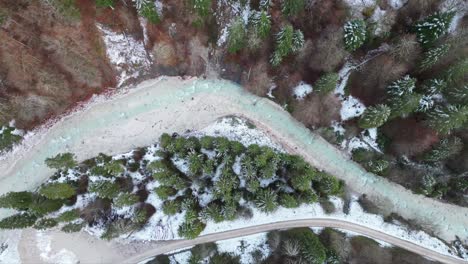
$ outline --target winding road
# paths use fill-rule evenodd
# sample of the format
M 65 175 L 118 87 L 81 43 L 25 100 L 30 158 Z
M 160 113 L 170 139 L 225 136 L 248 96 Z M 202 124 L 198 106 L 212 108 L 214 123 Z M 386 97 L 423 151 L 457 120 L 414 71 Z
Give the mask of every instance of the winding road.
M 10 153 L 0 158 L 0 194 L 8 192 L 34 189 L 50 176 L 52 171 L 45 166 L 44 160 L 59 153 L 68 152 L 75 153 L 79 161 L 95 156 L 99 153 L 116 154 L 126 152 L 136 147 L 146 146 L 156 141 L 163 132 L 183 132 L 188 129 L 200 130 L 221 117 L 232 115 L 242 116 L 250 120 L 260 129 L 266 132 L 289 151 L 301 155 L 311 164 L 332 174 L 345 181 L 348 187 L 357 193 L 364 194 L 374 203 L 389 212 L 394 212 L 411 221 L 424 227 L 447 241 L 453 241 L 457 235 L 464 243 L 468 243 L 468 209 L 444 203 L 415 194 L 383 178 L 369 173 L 353 162 L 343 153 L 317 135 L 312 133 L 279 106 L 267 99 L 257 97 L 246 92 L 240 87 L 230 82 L 219 80 L 206 80 L 171 78 L 165 77 L 160 79 L 147 81 L 132 89 L 122 91 L 108 99 L 101 97 L 90 103 L 82 109 L 62 118 L 59 122 L 49 124 L 37 130 L 34 136 L 27 137 L 20 146 Z M 291 221 L 253 227 L 200 237 L 192 242 L 174 242 L 170 244 L 187 243 L 202 243 L 206 239 L 228 238 L 280 228 L 299 226 L 324 226 L 343 225 L 338 227 L 365 234 L 410 250 L 448 263 L 451 258 L 447 256 L 443 260 L 441 255 L 430 250 L 391 236 L 354 224 L 343 222 L 322 222 L 318 219 L 313 219 L 308 222 Z M 0 214 L 0 218 L 10 213 L 4 210 Z M 150 255 L 158 254 L 152 251 Z
M 123 263 L 139 263 L 158 255 L 194 246 L 200 244 L 240 237 L 265 232 L 276 230 L 303 227 L 326 227 L 343 229 L 354 232 L 386 242 L 400 247 L 412 252 L 443 263 L 462 263 L 466 264 L 467 262 L 451 256 L 438 253 L 426 248 L 410 242 L 384 233 L 359 224 L 347 222 L 341 220 L 316 218 L 318 219 L 307 219 L 284 221 L 268 224 L 259 225 L 201 236 L 191 240 L 177 240 L 154 248 L 125 260 Z

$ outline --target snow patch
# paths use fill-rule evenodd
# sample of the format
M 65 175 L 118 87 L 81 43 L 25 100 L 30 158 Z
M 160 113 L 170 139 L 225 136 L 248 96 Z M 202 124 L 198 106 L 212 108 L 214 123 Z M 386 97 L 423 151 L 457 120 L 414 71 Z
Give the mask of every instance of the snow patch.
M 344 121 L 357 117 L 361 115 L 362 115 L 366 108 L 362 102 L 358 99 L 352 96 L 347 96 L 342 102 L 342 107 L 340 111 L 341 120 Z
M 98 29 L 100 30 L 103 36 L 102 36 L 106 46 L 106 52 L 109 59 L 116 69 L 120 74 L 117 87 L 121 87 L 128 79 L 139 77 L 144 71 L 148 71 L 151 64 L 146 51 L 144 42 L 135 40 L 133 37 L 120 33 L 114 32 L 102 25 L 97 24 Z
M 403 7 L 408 1 L 409 0 L 387 0 L 387 2 L 393 9 L 397 10 Z
M 240 255 L 240 264 L 246 264 L 255 263 L 252 254 L 255 250 L 260 250 L 262 255 L 262 259 L 266 258 L 270 253 L 270 249 L 267 243 L 267 233 L 260 233 L 258 234 L 231 239 L 227 240 L 217 241 L 216 243 L 218 247 L 218 252 L 225 252 L 229 253 L 231 252 Z
M 301 81 L 298 86 L 294 87 L 293 90 L 293 94 L 296 99 L 301 100 L 313 91 L 313 87 L 310 85 L 306 83 Z
M 36 232 L 36 238 L 37 248 L 41 251 L 40 256 L 42 260 L 48 263 L 55 263 L 66 264 L 70 263 L 72 264 L 79 263 L 79 261 L 74 253 L 63 248 L 57 253 L 52 252 L 51 243 L 52 245 L 51 237 L 47 235 L 43 232 Z

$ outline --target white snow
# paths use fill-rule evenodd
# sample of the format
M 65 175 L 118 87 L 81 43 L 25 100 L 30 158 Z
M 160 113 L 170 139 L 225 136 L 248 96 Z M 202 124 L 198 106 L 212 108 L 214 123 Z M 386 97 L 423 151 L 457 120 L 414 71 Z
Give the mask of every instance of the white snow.
M 21 230 L 2 230 L 0 233 L 0 263 L 4 264 L 15 263 L 21 263 L 21 261 L 18 250 L 18 245 L 20 241 L 21 237 Z
M 310 85 L 306 83 L 301 81 L 297 86 L 293 88 L 293 96 L 299 100 L 301 100 L 313 91 L 313 87 Z
M 346 97 L 342 102 L 342 107 L 340 111 L 341 120 L 344 121 L 351 119 L 358 116 L 362 115 L 366 108 L 363 103 L 360 102 L 360 100 L 350 95 L 350 96 Z
M 377 139 L 377 128 L 370 128 L 372 129 L 367 129 L 362 131 L 359 136 L 354 137 L 349 140 L 344 140 L 341 145 L 342 148 L 347 149 L 348 153 L 352 153 L 353 150 L 359 148 L 372 149 L 378 152 L 382 153 L 376 141 Z
M 116 69 L 120 74 L 117 87 L 121 86 L 128 80 L 132 78 L 136 78 L 140 76 L 142 72 L 148 70 L 151 64 L 146 51 L 144 42 L 135 40 L 133 37 L 123 34 L 114 32 L 102 25 L 97 24 L 98 29 L 102 32 L 103 38 L 106 45 L 106 52 L 109 59 Z
M 282 152 L 283 148 L 280 145 L 269 138 L 267 134 L 262 131 L 251 126 L 244 120 L 240 118 L 236 117 L 226 117 L 228 118 L 223 118 L 214 123 L 199 131 L 188 133 L 187 136 L 195 136 L 200 137 L 204 135 L 212 136 L 217 137 L 223 136 L 231 140 L 238 141 L 244 145 L 248 146 L 252 144 L 257 144 L 261 146 L 267 146 L 275 149 Z
M 191 251 L 189 250 L 185 250 L 185 251 L 177 253 L 171 256 L 170 257 L 170 263 L 173 264 L 182 264 L 189 263 L 189 260 L 191 256 Z
M 267 233 L 261 233 L 253 235 L 219 241 L 216 242 L 219 252 L 231 252 L 240 255 L 240 264 L 249 264 L 254 263 L 254 258 L 253 260 L 252 253 L 258 249 L 262 254 L 262 259 L 266 258 L 270 253 L 270 249 L 267 243 Z
M 408 1 L 409 0 L 387 0 L 387 2 L 393 9 L 397 10 L 404 6 Z
M 275 83 L 273 83 L 270 87 L 267 94 L 268 97 L 273 99 L 275 98 L 272 93 L 277 87 Z
M 43 232 L 36 232 L 36 238 L 37 248 L 41 251 L 40 256 L 43 261 L 48 263 L 73 264 L 79 263 L 79 261 L 74 253 L 63 248 L 56 253 L 52 252 L 51 244 L 52 242 L 50 237 Z

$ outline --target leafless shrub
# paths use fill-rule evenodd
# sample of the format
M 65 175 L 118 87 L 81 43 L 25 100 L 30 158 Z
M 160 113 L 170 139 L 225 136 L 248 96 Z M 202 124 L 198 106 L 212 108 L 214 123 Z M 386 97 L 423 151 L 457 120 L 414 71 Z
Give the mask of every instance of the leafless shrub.
M 323 33 L 313 42 L 308 50 L 308 52 L 310 55 L 309 67 L 315 70 L 328 72 L 332 71 L 339 65 L 340 65 L 348 54 L 344 48 L 343 39 L 343 31 L 341 27 L 331 25 L 324 29 Z
M 251 68 L 247 73 L 243 75 L 242 80 L 242 84 L 251 92 L 257 95 L 261 96 L 265 96 L 270 88 L 274 85 L 273 81 L 269 76 L 267 72 L 268 67 L 266 62 L 260 62 Z
M 48 116 L 49 114 L 59 112 L 61 109 L 62 111 L 60 103 L 55 100 L 54 98 L 35 95 L 31 95 L 27 96 L 16 96 L 12 98 L 12 109 L 15 114 L 18 123 L 29 123 L 35 120 L 42 120 Z
M 322 127 L 326 127 L 330 126 L 332 121 L 340 119 L 340 113 L 341 103 L 337 97 L 333 93 L 325 96 L 321 96 L 314 94 L 299 102 L 294 108 L 293 116 L 298 120 L 308 127 L 313 128 Z
M 392 48 L 391 53 L 394 58 L 398 61 L 400 61 L 406 63 L 414 63 L 421 52 L 421 49 L 416 39 L 416 35 L 412 34 L 407 34 L 402 36 L 399 40 Z

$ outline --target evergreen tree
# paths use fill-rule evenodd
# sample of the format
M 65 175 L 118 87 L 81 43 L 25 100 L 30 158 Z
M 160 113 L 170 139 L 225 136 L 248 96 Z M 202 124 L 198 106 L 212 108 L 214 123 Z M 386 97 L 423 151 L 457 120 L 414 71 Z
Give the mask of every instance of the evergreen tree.
M 75 233 L 81 231 L 85 224 L 83 223 L 69 223 L 65 225 L 61 228 L 61 232 L 62 231 L 66 233 Z
M 199 154 L 199 153 L 194 152 L 190 154 L 189 154 L 188 158 L 189 166 L 189 174 L 190 172 L 191 176 L 195 176 L 201 174 L 203 170 L 203 165 L 205 164 L 204 160 L 205 158 L 203 154 Z
M 282 0 L 282 11 L 283 15 L 288 16 L 292 16 L 296 15 L 305 9 L 305 1 L 303 0 Z
M 423 96 L 419 94 L 415 93 L 411 93 L 406 95 L 394 98 L 390 100 L 389 106 L 391 109 L 391 114 L 389 118 L 404 117 L 406 117 L 420 107 L 421 101 L 423 98 Z
M 348 21 L 344 26 L 344 38 L 345 48 L 350 52 L 354 51 L 360 47 L 365 43 L 367 34 L 366 31 L 366 23 L 362 20 L 351 20 L 353 21 Z
M 431 175 L 425 174 L 427 175 L 424 175 L 421 182 L 422 186 L 421 191 L 424 195 L 429 196 L 434 192 L 434 187 L 436 186 L 437 182 L 435 178 Z
M 0 208 L 7 208 L 21 210 L 27 210 L 30 206 L 33 200 L 33 194 L 30 192 L 22 191 L 24 192 L 10 192 L 1 196 L 0 197 Z
M 64 212 L 57 217 L 57 221 L 62 222 L 70 222 L 79 218 L 80 217 L 80 213 L 79 209 L 72 209 L 74 210 L 66 211 Z
M 63 154 L 59 154 L 53 158 L 47 158 L 45 161 L 46 165 L 50 168 L 55 169 L 63 169 L 63 170 L 75 167 L 77 164 L 72 153 L 61 153 Z
M 146 18 L 150 23 L 156 24 L 160 22 L 160 18 L 158 12 L 157 12 L 155 3 L 151 0 L 134 0 L 136 8 L 141 16 Z
M 169 198 L 169 196 L 172 196 L 176 194 L 177 192 L 177 190 L 169 186 L 159 186 L 154 189 L 156 194 L 157 194 L 160 199 L 165 200 Z
M 261 11 L 254 12 L 250 20 L 253 26 L 255 31 L 258 35 L 260 38 L 264 39 L 269 36 L 271 28 L 271 24 L 270 15 L 265 10 L 261 10 Z
M 36 196 L 38 197 L 34 197 L 33 201 L 30 206 L 30 211 L 36 215 L 39 216 L 45 215 L 49 213 L 54 212 L 58 210 L 62 207 L 64 201 L 62 200 L 55 199 L 55 200 L 44 198 L 46 197 L 40 196 Z
M 10 150 L 13 145 L 19 142 L 22 138 L 21 136 L 14 133 L 15 129 L 14 127 L 5 126 L 1 126 L 1 123 L 0 126 L 0 154 L 2 151 L 6 151 Z
M 394 82 L 387 87 L 387 93 L 392 97 L 399 97 L 407 95 L 412 93 L 415 88 L 416 80 L 415 78 L 411 78 L 408 74 L 406 76 Z
M 418 41 L 420 42 L 423 47 L 428 47 L 432 45 L 438 38 L 447 33 L 448 30 L 453 17 L 455 14 L 455 12 L 437 12 L 416 23 L 414 27 L 417 37 Z
M 163 149 L 166 150 L 172 143 L 172 138 L 169 134 L 165 133 L 163 133 L 160 138 L 159 142 L 159 146 Z
M 389 166 L 389 162 L 387 160 L 383 159 L 378 159 L 376 160 L 372 160 L 368 162 L 367 161 L 366 168 L 367 170 L 375 174 L 380 175 L 384 175 Z
M 310 190 L 312 187 L 311 185 L 312 181 L 309 175 L 304 174 L 300 173 L 302 174 L 295 175 L 294 177 L 291 177 L 291 185 L 295 190 L 302 191 Z
M 222 207 L 219 205 L 215 203 L 210 203 L 208 206 L 203 209 L 202 214 L 201 214 L 203 219 L 206 221 L 211 220 L 217 223 L 221 222 L 225 220 L 222 210 Z
M 237 17 L 230 27 L 228 33 L 228 51 L 231 53 L 235 53 L 245 47 L 246 43 L 246 35 L 245 26 L 242 17 Z
M 211 8 L 212 0 L 190 0 L 192 1 L 192 5 L 194 9 L 201 18 L 203 18 L 209 15 L 211 11 Z
M 301 247 L 300 254 L 304 259 L 306 263 L 315 264 L 321 264 L 325 262 L 326 256 L 326 249 L 320 241 L 319 237 L 314 234 L 309 228 L 298 228 L 285 231 L 282 240 L 284 241 L 289 240 L 298 241 L 298 243 Z
M 204 136 L 200 138 L 201 149 L 202 148 L 203 148 L 207 150 L 212 150 L 214 146 L 215 142 L 215 139 L 213 137 L 209 136 Z
M 420 69 L 424 71 L 425 70 L 429 69 L 438 62 L 441 58 L 447 54 L 450 49 L 450 45 L 446 44 L 444 44 L 437 47 L 432 48 L 427 51 L 423 54 L 423 58 L 421 61 L 420 65 Z
M 300 199 L 296 196 L 294 194 L 286 193 L 281 193 L 279 197 L 279 204 L 284 207 L 287 208 L 296 208 L 300 206 Z
M 427 113 L 428 121 L 429 126 L 434 129 L 441 134 L 449 134 L 452 130 L 457 129 L 463 126 L 468 119 L 468 106 L 450 105 L 443 106 L 437 107 Z
M 385 123 L 388 119 L 390 117 L 391 111 L 390 107 L 387 106 L 383 104 L 380 104 L 380 105 L 368 107 L 365 111 L 361 117 L 358 122 L 358 125 L 362 128 L 366 128 L 364 129 L 379 127 Z
M 270 60 L 271 64 L 274 66 L 278 66 L 282 62 L 283 58 L 289 55 L 298 51 L 303 47 L 304 43 L 304 38 L 303 33 L 299 30 L 294 30 L 291 25 L 285 25 L 281 30 L 276 37 L 276 47 L 274 52 Z
M 184 222 L 179 226 L 178 231 L 178 235 L 187 239 L 193 239 L 197 237 L 205 228 L 205 224 L 198 220 L 191 222 Z
M 423 160 L 429 162 L 436 162 L 444 160 L 449 158 L 455 155 L 460 153 L 462 150 L 464 145 L 461 139 L 457 137 L 452 137 L 448 138 L 444 138 L 428 152 L 423 155 Z
M 446 90 L 446 94 L 450 101 L 455 102 L 461 103 L 468 104 L 468 84 L 466 84 L 462 86 L 453 86 Z
M 36 224 L 34 226 L 35 229 L 43 230 L 51 228 L 57 226 L 58 224 L 57 220 L 50 218 L 44 218 L 39 220 L 38 220 Z
M 328 73 L 326 74 L 321 76 L 313 86 L 316 91 L 322 94 L 327 94 L 335 89 L 340 76 L 336 73 Z
M 126 193 L 121 193 L 114 199 L 113 204 L 116 207 L 120 208 L 133 205 L 139 201 L 139 200 L 138 196 L 132 193 L 124 192 Z
M 66 183 L 52 183 L 44 185 L 40 188 L 39 193 L 40 194 L 45 197 L 49 199 L 67 199 L 73 197 L 76 193 L 75 189 L 70 185 Z
M 164 202 L 162 207 L 163 211 L 164 214 L 169 216 L 177 214 L 182 209 L 182 205 L 181 201 L 176 199 L 177 200 L 169 200 Z
M 90 193 L 96 193 L 98 197 L 103 198 L 111 199 L 115 198 L 119 195 L 120 187 L 118 183 L 110 181 L 101 180 L 101 181 L 92 182 L 90 183 L 88 188 Z
M 21 214 L 17 214 L 1 219 L 0 222 L 0 229 L 21 229 L 33 226 L 37 219 L 37 217 L 31 214 L 25 213 L 19 213 Z
M 95 0 L 96 6 L 99 7 L 105 8 L 110 7 L 114 7 L 115 5 L 114 0 Z
M 276 210 L 278 206 L 278 196 L 276 192 L 274 190 L 270 189 L 260 189 L 255 195 L 255 201 L 254 201 L 257 208 L 259 208 L 262 212 L 266 212 L 268 213 L 272 212 Z
M 425 95 L 427 95 L 431 96 L 439 94 L 445 90 L 447 86 L 447 82 L 445 80 L 435 78 L 437 79 L 430 79 L 424 82 L 422 86 L 422 91 L 423 91 Z
M 462 85 L 466 84 L 466 80 L 468 72 L 468 58 L 460 61 L 453 65 L 446 71 L 445 76 L 446 79 L 449 85 L 456 86 Z
M 343 189 L 343 182 L 334 177 L 323 172 L 320 172 L 316 178 L 313 182 L 314 187 L 317 189 L 318 193 L 322 196 L 337 195 L 342 193 Z

